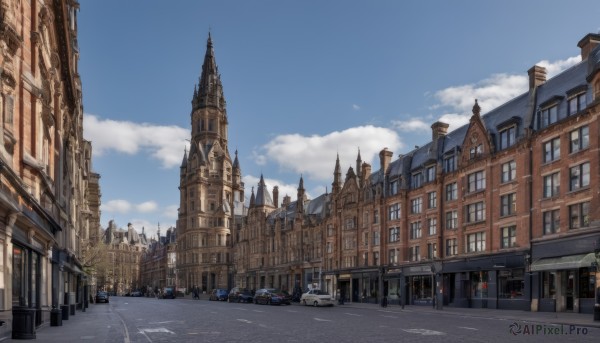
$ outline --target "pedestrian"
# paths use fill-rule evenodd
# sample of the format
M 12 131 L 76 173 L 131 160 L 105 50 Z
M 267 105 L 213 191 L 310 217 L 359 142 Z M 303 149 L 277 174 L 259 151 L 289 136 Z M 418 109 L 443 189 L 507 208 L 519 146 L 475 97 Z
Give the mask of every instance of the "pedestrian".
M 388 302 L 387 295 L 384 295 L 382 299 L 381 307 L 382 306 L 384 308 L 386 308 L 388 304 Z
M 340 293 L 339 303 L 340 305 L 344 305 L 345 297 L 345 292 L 343 288 L 342 289 Z

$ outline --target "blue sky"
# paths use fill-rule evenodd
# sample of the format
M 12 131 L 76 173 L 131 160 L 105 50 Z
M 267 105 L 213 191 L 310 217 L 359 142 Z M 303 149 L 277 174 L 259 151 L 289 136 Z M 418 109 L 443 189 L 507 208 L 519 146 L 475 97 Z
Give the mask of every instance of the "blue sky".
M 363 161 L 371 163 L 374 171 L 379 169 L 378 152 L 386 146 L 395 157 L 431 140 L 430 125 L 439 119 L 448 122 L 455 129 L 469 120 L 474 99 L 478 98 L 483 114 L 527 90 L 527 70 L 537 63 L 546 67 L 550 77 L 580 61 L 577 43 L 587 33 L 600 31 L 600 8 L 595 1 L 376 1 L 369 0 L 235 1 L 80 0 L 78 19 L 79 70 L 83 85 L 84 137 L 93 143 L 93 170 L 101 175 L 101 224 L 105 229 L 112 218 L 120 228 L 131 222 L 139 232 L 143 226 L 149 235 L 175 225 L 179 203 L 179 168 L 189 139 L 191 102 L 194 86 L 199 80 L 209 29 L 212 36 L 228 110 L 230 152 L 238 150 L 247 195 L 263 173 L 269 190 L 278 184 L 281 196 L 288 194 L 294 199 L 301 174 L 311 199 L 331 188 L 336 156 L 339 152 L 343 175 L 354 164 L 359 147 Z

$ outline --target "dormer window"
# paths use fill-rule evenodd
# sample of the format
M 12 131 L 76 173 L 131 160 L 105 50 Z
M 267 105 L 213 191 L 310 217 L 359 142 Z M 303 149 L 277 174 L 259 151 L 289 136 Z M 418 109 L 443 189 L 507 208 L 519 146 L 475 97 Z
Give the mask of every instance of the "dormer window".
M 456 170 L 456 158 L 453 154 L 452 156 L 448 156 L 444 158 L 443 164 L 444 172 L 448 173 Z
M 435 165 L 426 168 L 426 182 L 431 182 L 435 180 L 436 174 L 436 169 Z
M 576 95 L 568 99 L 568 115 L 573 115 L 586 108 L 587 104 L 586 99 L 586 93 L 584 92 Z
M 499 132 L 499 146 L 500 150 L 505 149 L 515 144 L 516 138 L 516 126 L 512 126 L 504 129 Z
M 544 128 L 558 121 L 558 108 L 557 104 L 547 108 L 541 111 L 540 116 L 540 128 Z
M 422 183 L 422 172 L 416 172 L 418 173 L 413 173 L 411 179 L 411 188 L 414 189 L 421 187 Z

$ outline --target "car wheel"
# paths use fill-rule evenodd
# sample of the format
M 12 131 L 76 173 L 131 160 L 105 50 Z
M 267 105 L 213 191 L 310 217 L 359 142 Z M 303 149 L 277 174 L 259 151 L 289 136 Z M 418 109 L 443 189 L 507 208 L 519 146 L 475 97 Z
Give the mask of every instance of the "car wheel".
M 313 306 L 316 307 L 318 306 L 318 302 L 316 301 L 314 301 Z

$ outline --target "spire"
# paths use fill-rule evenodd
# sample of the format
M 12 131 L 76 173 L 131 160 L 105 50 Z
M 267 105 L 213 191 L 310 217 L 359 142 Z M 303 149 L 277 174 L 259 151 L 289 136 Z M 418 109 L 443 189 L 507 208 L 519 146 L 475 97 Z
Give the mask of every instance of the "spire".
M 261 177 L 259 182 L 257 191 L 256 195 L 255 204 L 257 206 L 269 206 L 274 207 L 274 205 L 269 192 L 268 193 L 267 187 L 264 181 L 263 175 L 261 173 Z
M 187 162 L 188 158 L 187 153 L 187 148 L 188 147 L 184 148 L 184 155 L 180 168 L 182 168 L 182 169 L 187 167 Z
M 361 170 L 362 161 L 360 152 L 360 148 L 358 148 L 358 153 L 356 163 L 356 172 L 360 180 L 361 176 Z
M 238 152 L 236 148 L 235 152 L 235 156 L 233 164 L 233 168 L 237 168 L 238 169 L 240 168 L 238 158 Z
M 254 187 L 252 187 L 251 192 L 250 204 L 249 205 L 250 208 L 254 207 L 255 201 Z
M 220 109 L 225 109 L 225 105 L 226 103 L 224 98 L 220 76 L 215 59 L 212 40 L 210 32 L 209 33 L 203 66 L 198 89 L 196 106 L 201 107 L 208 107 L 206 106 L 216 107 Z
M 341 188 L 341 170 L 339 158 L 339 152 L 337 155 L 335 168 L 334 171 L 334 180 L 332 184 L 332 192 L 337 193 Z
M 479 105 L 477 99 L 475 99 L 475 103 L 472 109 L 473 115 L 480 116 L 481 109 Z
M 304 185 L 304 183 L 302 175 L 301 175 L 297 192 L 297 208 L 298 212 L 303 212 L 304 208 L 304 202 L 306 199 Z
M 304 190 L 304 185 L 303 176 L 301 175 L 299 183 L 299 187 L 298 190 Z

